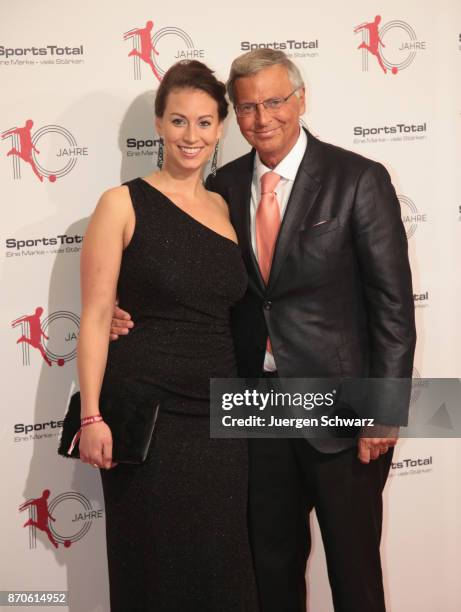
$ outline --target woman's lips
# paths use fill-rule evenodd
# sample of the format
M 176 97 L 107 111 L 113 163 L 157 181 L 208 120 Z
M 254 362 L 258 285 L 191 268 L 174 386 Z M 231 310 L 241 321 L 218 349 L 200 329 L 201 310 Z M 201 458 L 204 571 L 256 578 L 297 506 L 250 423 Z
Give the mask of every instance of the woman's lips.
M 189 158 L 193 158 L 199 155 L 203 149 L 202 147 L 195 147 L 181 146 L 179 145 L 178 147 L 181 152 L 184 156 Z

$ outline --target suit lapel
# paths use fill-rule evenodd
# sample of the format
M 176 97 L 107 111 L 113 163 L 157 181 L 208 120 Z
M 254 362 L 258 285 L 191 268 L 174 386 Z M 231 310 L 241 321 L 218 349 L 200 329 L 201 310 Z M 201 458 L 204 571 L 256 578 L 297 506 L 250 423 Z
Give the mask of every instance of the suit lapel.
M 277 240 L 267 288 L 269 290 L 274 286 L 293 240 L 302 225 L 303 221 L 312 209 L 322 186 L 320 179 L 316 177 L 317 156 L 317 146 L 320 142 L 308 133 L 308 145 L 303 159 L 301 163 L 291 192 Z
M 251 243 L 250 204 L 255 152 L 254 150 L 244 158 L 244 166 L 235 174 L 235 183 L 229 187 L 228 195 L 231 214 L 231 219 L 237 234 L 243 258 L 247 268 L 250 280 L 261 295 L 273 288 L 280 272 L 293 240 L 315 203 L 322 186 L 322 143 L 306 130 L 308 137 L 308 145 L 294 182 L 277 240 L 267 288 L 264 282 Z
M 252 247 L 251 238 L 250 208 L 251 206 L 251 188 L 253 175 L 254 157 L 255 153 L 253 150 L 249 157 L 249 163 L 247 167 L 240 171 L 233 186 L 229 187 L 229 201 L 231 213 L 231 219 L 237 234 L 242 255 L 251 281 L 255 282 L 261 292 L 265 292 L 265 285 Z

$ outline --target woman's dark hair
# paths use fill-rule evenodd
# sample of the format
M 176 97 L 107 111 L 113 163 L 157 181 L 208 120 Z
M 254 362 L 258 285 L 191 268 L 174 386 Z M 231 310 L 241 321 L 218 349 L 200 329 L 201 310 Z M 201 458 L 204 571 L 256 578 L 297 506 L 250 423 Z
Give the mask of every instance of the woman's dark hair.
M 162 117 L 166 107 L 167 97 L 174 90 L 189 89 L 194 89 L 202 91 L 206 93 L 216 101 L 218 108 L 218 116 L 220 121 L 224 120 L 228 113 L 228 103 L 225 95 L 226 91 L 225 85 L 215 77 L 213 71 L 204 64 L 196 60 L 183 60 L 171 66 L 164 76 L 157 91 L 155 102 L 155 116 Z

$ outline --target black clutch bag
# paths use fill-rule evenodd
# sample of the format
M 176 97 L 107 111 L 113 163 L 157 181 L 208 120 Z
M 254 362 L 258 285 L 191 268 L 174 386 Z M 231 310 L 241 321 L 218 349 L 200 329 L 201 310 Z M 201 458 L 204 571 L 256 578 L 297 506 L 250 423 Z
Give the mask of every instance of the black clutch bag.
M 115 463 L 141 464 L 145 461 L 154 430 L 160 406 L 159 397 L 153 397 L 152 387 L 147 386 L 133 385 L 123 386 L 115 385 L 109 393 L 102 391 L 99 405 L 100 413 L 104 420 L 111 430 L 113 442 L 112 458 Z M 63 422 L 63 426 L 58 451 L 59 455 L 69 458 L 79 458 L 78 433 L 80 429 L 81 408 L 80 393 L 78 392 L 71 397 L 68 409 Z

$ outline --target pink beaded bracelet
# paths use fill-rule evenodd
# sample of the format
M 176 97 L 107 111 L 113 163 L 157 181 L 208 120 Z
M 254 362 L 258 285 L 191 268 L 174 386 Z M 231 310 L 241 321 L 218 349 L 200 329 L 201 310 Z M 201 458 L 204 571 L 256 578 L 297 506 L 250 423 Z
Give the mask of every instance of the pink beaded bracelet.
M 73 438 L 70 446 L 67 452 L 68 455 L 71 455 L 73 450 L 81 435 L 82 428 L 93 423 L 103 421 L 103 417 L 99 414 L 90 416 L 81 419 L 81 426 Z
M 86 417 L 82 419 L 81 420 L 81 427 L 91 424 L 95 422 L 103 421 L 103 417 L 99 414 L 95 415 L 94 415 Z

